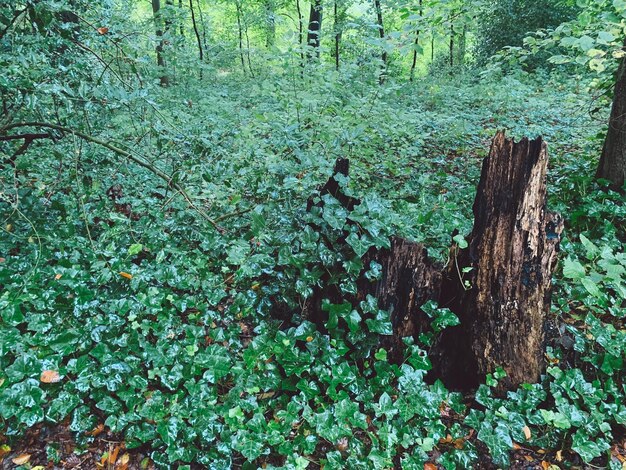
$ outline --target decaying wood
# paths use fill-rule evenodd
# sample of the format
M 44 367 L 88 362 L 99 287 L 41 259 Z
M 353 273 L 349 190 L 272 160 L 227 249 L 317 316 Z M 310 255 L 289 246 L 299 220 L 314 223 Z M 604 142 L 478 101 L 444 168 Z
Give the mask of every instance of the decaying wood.
M 563 225 L 560 215 L 546 211 L 546 187 L 547 153 L 545 143 L 539 138 L 532 141 L 523 138 L 518 144 L 498 133 L 493 141 L 489 156 L 485 159 L 474 205 L 474 226 L 469 238 L 469 246 L 462 250 L 453 245 L 448 266 L 439 266 L 429 258 L 425 246 L 399 238 L 393 238 L 389 249 L 368 252 L 363 258 L 365 267 L 373 260 L 382 265 L 382 277 L 374 282 L 359 280 L 357 301 L 371 294 L 378 299 L 380 307 L 390 310 L 394 335 L 380 341 L 394 360 L 402 361 L 402 338 L 408 336 L 417 337 L 429 328 L 429 320 L 420 308 L 431 298 L 455 313 L 462 322 L 459 326 L 446 329 L 430 349 L 434 377 L 442 378 L 449 387 L 463 390 L 474 387 L 488 375 L 501 366 L 508 375 L 501 383 L 501 390 L 514 388 L 523 383 L 537 381 L 543 369 L 544 327 L 550 304 L 551 279 Z M 331 194 L 350 210 L 359 202 L 342 194 L 332 177 L 322 191 Z M 316 292 L 313 310 L 317 310 L 321 297 L 335 297 L 337 292 Z M 336 164 L 336 172 L 347 175 L 348 161 L 342 160 Z M 468 274 L 463 274 L 463 268 L 471 268 Z M 312 315 L 318 321 L 324 315 Z

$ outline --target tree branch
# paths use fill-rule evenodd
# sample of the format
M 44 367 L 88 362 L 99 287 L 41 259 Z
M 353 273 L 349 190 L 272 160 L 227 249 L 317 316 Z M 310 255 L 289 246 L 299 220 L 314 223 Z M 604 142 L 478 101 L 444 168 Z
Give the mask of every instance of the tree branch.
M 171 187 L 181 194 L 188 204 L 193 209 L 216 229 L 221 232 L 224 230 L 213 219 L 194 203 L 189 195 L 183 187 L 173 180 L 171 176 L 142 158 L 116 146 L 85 133 L 67 127 L 45 122 L 21 122 L 7 125 L 0 129 L 1 133 L 15 128 L 26 127 L 36 127 L 52 129 L 73 135 L 89 142 L 94 143 L 128 159 L 140 166 L 148 170 L 166 182 Z

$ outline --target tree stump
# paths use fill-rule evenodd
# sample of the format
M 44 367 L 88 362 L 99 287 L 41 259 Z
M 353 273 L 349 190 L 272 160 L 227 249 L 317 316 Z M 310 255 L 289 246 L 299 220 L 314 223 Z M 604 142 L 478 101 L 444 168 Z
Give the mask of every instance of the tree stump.
M 549 309 L 552 286 L 551 276 L 555 265 L 563 224 L 560 216 L 546 210 L 546 175 L 548 158 L 545 144 L 540 137 L 531 141 L 525 138 L 516 143 L 500 132 L 494 138 L 489 155 L 485 158 L 473 208 L 474 223 L 467 248 L 461 249 L 453 244 L 449 264 L 441 267 L 428 257 L 426 247 L 397 237 L 392 239 L 390 248 L 366 253 L 363 258 L 365 267 L 373 260 L 382 265 L 382 277 L 373 283 L 361 278 L 358 284 L 357 301 L 372 295 L 378 299 L 380 307 L 390 311 L 394 335 L 380 341 L 392 360 L 402 361 L 403 336 L 417 337 L 429 327 L 429 320 L 421 308 L 427 300 L 436 300 L 439 306 L 448 308 L 460 318 L 460 325 L 445 329 L 436 340 L 429 353 L 433 366 L 432 378 L 441 378 L 449 388 L 464 390 L 473 389 L 500 366 L 508 376 L 499 385 L 500 390 L 516 388 L 519 384 L 539 381 L 544 364 L 544 326 Z M 332 178 L 322 189 L 342 202 L 346 209 L 351 210 L 360 202 L 343 196 Z M 322 297 L 336 297 L 336 293 L 322 290 L 314 295 L 313 310 L 318 310 Z M 346 160 L 339 160 L 336 172 L 346 175 L 348 167 Z M 313 314 L 318 321 L 323 315 Z M 464 268 L 472 268 L 465 275 Z
M 540 138 L 530 141 L 524 137 L 518 144 L 504 137 L 504 133 L 498 133 L 493 141 L 490 154 L 484 161 L 473 209 L 474 223 L 467 249 L 458 251 L 448 267 L 439 305 L 446 305 L 460 317 L 461 325 L 444 333 L 440 342 L 441 354 L 439 361 L 446 359 L 445 351 L 461 344 L 471 362 L 465 361 L 464 368 L 470 366 L 477 380 L 501 367 L 508 373 L 500 387 L 510 389 L 522 383 L 538 381 L 543 368 L 544 338 L 544 326 L 549 309 L 552 286 L 551 277 L 555 264 L 563 223 L 559 215 L 546 211 L 546 173 L 548 159 L 546 145 Z M 465 291 L 458 273 L 464 267 L 472 267 L 469 278 L 470 288 Z M 441 370 L 455 369 L 441 366 Z

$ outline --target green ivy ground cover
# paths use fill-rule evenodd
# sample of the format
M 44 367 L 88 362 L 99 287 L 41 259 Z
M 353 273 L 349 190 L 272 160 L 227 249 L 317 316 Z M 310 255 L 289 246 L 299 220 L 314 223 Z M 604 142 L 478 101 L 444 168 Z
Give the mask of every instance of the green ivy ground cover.
M 163 182 L 105 149 L 68 135 L 39 145 L 2 173 L 0 256 L 0 431 L 11 441 L 36 423 L 59 423 L 68 417 L 81 449 L 94 439 L 86 434 L 101 423 L 124 438 L 127 447 L 149 446 L 152 460 L 161 468 L 196 463 L 211 468 L 391 468 L 422 469 L 429 460 L 449 469 L 471 468 L 486 449 L 497 466 L 507 466 L 515 445 L 546 450 L 546 460 L 568 466 L 586 462 L 623 468 L 609 447 L 623 437 L 626 414 L 624 381 L 626 258 L 623 252 L 625 207 L 620 194 L 599 191 L 592 179 L 598 150 L 597 125 L 585 114 L 586 95 L 571 82 L 522 76 L 441 78 L 426 85 L 372 87 L 346 71 L 342 76 L 314 76 L 294 94 L 289 77 L 244 81 L 212 75 L 216 87 L 185 89 L 194 106 L 180 100 L 181 88 L 159 89 L 149 103 L 139 94 L 118 97 L 97 108 L 98 136 L 141 148 L 142 155 L 166 165 L 205 211 L 220 222 L 217 231 Z M 553 323 L 559 332 L 547 351 L 548 368 L 542 383 L 525 385 L 503 399 L 491 395 L 498 374 L 489 377 L 472 401 L 424 378 L 429 369 L 428 342 L 406 339 L 406 361 L 392 365 L 376 342 L 390 331 L 389 316 L 370 298 L 356 306 L 346 302 L 325 305 L 330 318 L 323 333 L 301 316 L 297 299 L 306 297 L 319 282 L 335 283 L 345 295 L 355 292 L 355 277 L 363 267 L 359 257 L 372 246 L 384 247 L 393 233 L 426 243 L 443 260 L 454 228 L 466 234 L 471 226 L 471 206 L 480 166 L 494 131 L 505 127 L 516 136 L 542 134 L 550 146 L 549 204 L 566 216 L 567 227 L 553 301 Z M 306 211 L 307 200 L 328 177 L 337 156 L 351 159 L 351 178 L 343 182 L 345 191 L 364 201 L 350 215 L 329 195 L 322 210 Z M 433 328 L 441 328 L 455 321 L 432 305 Z M 269 314 L 276 303 L 288 304 L 288 316 L 278 321 Z M 341 266 L 342 275 L 327 280 L 326 269 Z M 59 379 L 41 381 L 43 371 L 58 371 Z M 143 115 L 125 108 L 130 103 L 143 103 Z M 150 129 L 137 144 L 134 126 Z M 345 227 L 352 231 L 343 246 L 338 240 Z M 371 264 L 366 273 L 375 279 L 380 267 Z

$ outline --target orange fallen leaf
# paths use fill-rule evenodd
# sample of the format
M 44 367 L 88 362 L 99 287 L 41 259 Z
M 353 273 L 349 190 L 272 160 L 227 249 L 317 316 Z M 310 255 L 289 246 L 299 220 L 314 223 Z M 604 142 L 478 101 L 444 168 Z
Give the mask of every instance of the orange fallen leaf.
M 526 439 L 526 440 L 530 440 L 532 438 L 532 434 L 530 429 L 528 426 L 524 426 L 523 428 L 523 432 Z
M 548 470 L 550 468 L 551 464 L 549 462 L 545 461 L 541 461 L 541 465 L 543 470 Z
M 92 430 L 91 431 L 86 433 L 87 434 L 94 437 L 97 436 L 103 432 L 104 428 L 104 424 L 100 423 L 102 424 L 99 424 Z
M 251 287 L 252 290 L 257 291 L 260 289 L 261 285 L 260 283 L 254 283 Z
M 524 455 L 525 460 L 529 462 L 534 462 L 535 460 L 534 458 L 528 455 Z
M 22 454 L 12 459 L 12 462 L 16 465 L 23 465 L 27 463 L 30 459 L 31 458 L 31 454 Z
M 63 274 L 56 274 L 54 278 L 56 279 L 54 280 L 58 280 L 61 279 L 62 275 Z
M 11 449 L 7 444 L 0 446 L 0 460 L 10 453 Z
M 100 35 L 104 35 L 108 33 L 109 29 L 108 27 L 101 27 L 97 29 L 97 31 Z
M 0 257 L 0 263 L 2 263 L 6 261 L 6 258 Z
M 126 272 L 119 272 L 119 275 L 127 279 L 132 279 L 133 277 L 133 275 Z
M 114 465 L 117 459 L 118 454 L 120 450 L 120 446 L 115 446 L 111 453 L 109 454 L 108 458 L 108 462 L 110 465 Z
M 511 447 L 515 450 L 519 450 L 523 448 L 518 444 L 519 443 L 514 442 L 513 441 L 513 446 Z
M 559 463 L 560 462 L 563 460 L 562 454 L 562 450 L 560 450 L 556 452 L 556 459 Z
M 41 373 L 40 380 L 43 383 L 56 383 L 60 382 L 61 379 L 59 374 L 58 371 L 52 370 L 45 370 Z
M 314 338 L 312 336 L 308 336 L 306 339 L 306 342 L 312 342 Z
M 424 466 L 424 470 L 438 470 L 438 468 L 436 464 L 430 463 L 425 463 Z

